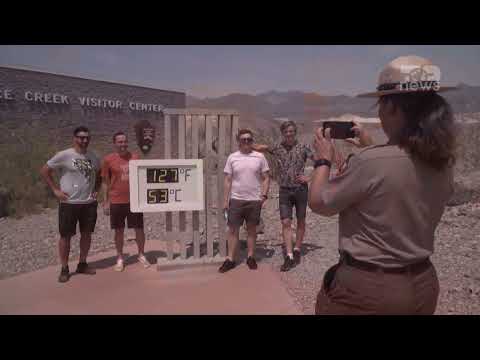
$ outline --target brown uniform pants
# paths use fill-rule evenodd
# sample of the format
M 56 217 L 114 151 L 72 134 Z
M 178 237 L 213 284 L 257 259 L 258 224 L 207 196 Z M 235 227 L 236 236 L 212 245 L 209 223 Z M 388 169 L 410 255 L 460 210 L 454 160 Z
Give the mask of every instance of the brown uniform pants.
M 439 291 L 439 284 L 435 269 L 431 263 L 419 272 L 399 273 L 386 273 L 379 271 L 368 271 L 351 266 L 341 261 L 329 269 L 324 276 L 322 288 L 318 294 L 315 311 L 316 315 L 433 315 L 436 308 Z

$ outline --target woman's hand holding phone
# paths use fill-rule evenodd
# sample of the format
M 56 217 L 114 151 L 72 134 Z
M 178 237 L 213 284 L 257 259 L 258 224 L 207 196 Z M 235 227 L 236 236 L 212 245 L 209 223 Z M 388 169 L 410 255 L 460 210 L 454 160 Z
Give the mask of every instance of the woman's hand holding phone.
M 349 138 L 345 139 L 345 141 L 357 147 L 361 148 L 373 145 L 373 141 L 370 136 L 363 127 L 360 123 L 353 121 L 354 125 L 352 128 L 355 134 L 355 138 Z

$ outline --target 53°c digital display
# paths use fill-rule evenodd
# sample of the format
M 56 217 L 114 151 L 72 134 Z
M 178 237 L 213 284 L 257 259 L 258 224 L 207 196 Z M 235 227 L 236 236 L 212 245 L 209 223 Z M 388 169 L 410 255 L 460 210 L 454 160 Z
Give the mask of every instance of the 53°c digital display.
M 147 192 L 147 203 L 149 204 L 168 203 L 169 201 L 169 189 L 148 189 Z

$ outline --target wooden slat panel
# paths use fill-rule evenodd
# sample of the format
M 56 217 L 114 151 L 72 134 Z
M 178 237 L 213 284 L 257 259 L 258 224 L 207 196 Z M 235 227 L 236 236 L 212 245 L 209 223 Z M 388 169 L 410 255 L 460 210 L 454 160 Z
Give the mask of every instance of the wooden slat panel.
M 209 115 L 215 116 L 220 115 L 239 115 L 238 111 L 231 109 L 212 109 L 192 108 L 182 109 L 172 108 L 164 109 L 163 112 L 166 115 L 204 115 L 202 116 Z
M 231 153 L 236 151 L 237 149 L 237 145 L 236 136 L 238 132 L 239 126 L 239 116 L 235 115 L 232 115 L 232 119 L 231 138 L 231 146 L 230 151 Z
M 172 217 L 172 212 L 165 212 L 166 236 L 167 259 L 172 261 L 173 257 L 173 250 Z M 170 115 L 165 115 L 164 126 L 165 155 L 165 159 L 171 159 L 171 134 L 172 136 L 171 127 L 171 119 Z
M 226 136 L 225 137 L 225 148 L 227 156 L 229 153 L 230 155 L 231 143 L 231 138 L 230 133 L 231 135 L 232 120 L 231 122 L 232 116 L 225 116 L 222 118 L 226 119 L 225 123 L 226 123 L 225 131 Z
M 227 248 L 226 239 L 225 235 L 226 223 L 223 212 L 223 196 L 224 168 L 226 159 L 225 154 L 225 138 L 226 120 L 227 120 L 225 116 L 218 116 L 218 158 L 217 181 L 218 200 L 217 205 L 217 219 L 218 225 L 219 247 L 221 256 L 227 256 Z
M 200 122 L 203 117 L 199 116 L 192 116 L 192 158 L 197 159 L 199 156 L 199 128 Z M 199 224 L 199 211 L 193 211 L 192 214 L 193 243 L 194 247 L 194 258 L 200 258 L 200 247 Z
M 179 136 L 178 143 L 178 159 L 185 159 L 186 151 L 185 145 L 186 131 L 186 115 L 178 115 L 178 132 Z M 180 237 L 179 235 L 180 245 L 180 255 L 182 259 L 186 259 L 187 257 L 186 236 L 185 238 L 186 226 L 186 211 L 180 211 L 178 217 L 179 227 Z
M 211 189 L 211 183 L 210 185 L 212 171 L 211 169 L 213 165 L 215 159 L 213 158 L 214 154 L 212 147 L 213 136 L 212 121 L 212 116 L 206 116 L 205 139 L 205 167 L 204 165 L 205 173 L 205 180 L 206 192 L 205 201 L 206 227 L 205 232 L 207 240 L 207 256 L 212 258 L 214 254 L 213 221 L 213 217 L 211 213 L 211 207 L 214 198 Z

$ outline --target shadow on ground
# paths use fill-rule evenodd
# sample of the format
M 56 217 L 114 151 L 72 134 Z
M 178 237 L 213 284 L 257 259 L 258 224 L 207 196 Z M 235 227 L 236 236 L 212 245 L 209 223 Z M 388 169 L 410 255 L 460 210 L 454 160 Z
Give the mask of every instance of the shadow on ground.
M 94 261 L 89 263 L 90 266 L 95 269 L 104 269 L 115 266 L 117 260 L 117 256 L 115 255 L 110 257 Z M 152 265 L 157 263 L 157 257 L 166 257 L 167 255 L 165 252 L 157 250 L 153 251 L 148 251 L 144 253 L 147 259 Z M 124 253 L 124 257 L 125 261 L 124 262 L 125 266 L 129 266 L 138 262 L 137 254 Z
M 269 245 L 263 242 L 257 244 L 255 251 L 255 257 L 258 262 L 267 259 L 271 259 L 275 254 L 275 248 L 281 247 L 282 249 L 283 256 L 285 256 L 285 249 L 284 244 L 275 244 Z M 117 256 L 116 255 L 106 258 L 90 262 L 89 263 L 90 266 L 95 269 L 104 269 L 112 267 L 116 264 Z M 244 262 L 247 258 L 247 240 L 240 240 L 239 242 L 236 262 Z M 156 264 L 158 258 L 166 258 L 167 256 L 166 252 L 157 250 L 152 251 L 148 251 L 144 254 L 152 265 Z M 301 254 L 304 256 L 311 252 L 312 252 L 322 249 L 323 247 L 308 243 L 302 244 Z M 137 253 L 125 253 L 124 256 L 125 262 L 125 266 L 129 266 L 138 262 Z M 207 255 L 207 244 L 203 242 L 200 246 L 200 255 L 202 257 Z M 194 249 L 192 244 L 187 244 L 187 258 L 193 257 Z M 219 248 L 218 243 L 214 243 L 214 255 L 219 254 Z M 179 253 L 174 253 L 174 259 L 180 257 Z

